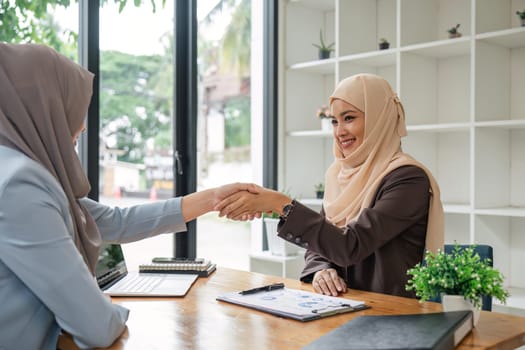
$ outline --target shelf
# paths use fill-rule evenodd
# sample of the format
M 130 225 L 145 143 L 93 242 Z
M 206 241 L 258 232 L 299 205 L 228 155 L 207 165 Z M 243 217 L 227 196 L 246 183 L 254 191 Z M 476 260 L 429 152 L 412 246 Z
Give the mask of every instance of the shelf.
M 476 35 L 476 40 L 484 41 L 491 44 L 500 46 L 508 48 L 516 48 L 525 47 L 525 27 L 520 27 L 511 29 L 494 32 L 485 33 Z
M 446 213 L 463 214 L 469 214 L 471 210 L 471 206 L 464 204 L 448 204 L 444 203 L 443 205 L 445 214 Z
M 250 262 L 250 271 L 287 278 L 299 279 L 302 270 L 304 266 L 304 252 L 293 256 L 279 256 L 273 255 L 268 251 L 264 251 L 262 252 L 250 254 L 249 258 Z
M 518 315 L 525 316 L 525 288 L 508 287 L 508 290 L 510 294 L 505 305 L 501 303 L 497 300 L 493 298 L 493 311 L 498 312 L 509 313 Z
M 394 65 L 396 64 L 396 49 L 389 49 L 387 50 L 381 50 L 362 53 L 344 56 L 340 58 L 340 63 L 352 63 L 364 65 L 364 66 L 379 67 Z
M 502 120 L 500 121 L 491 121 L 477 122 L 476 121 L 475 126 L 481 128 L 495 128 L 508 129 L 525 128 L 525 120 Z
M 415 131 L 436 132 L 440 132 L 463 131 L 468 131 L 470 127 L 470 123 L 448 123 L 446 124 L 430 124 L 412 125 L 408 125 L 407 128 L 408 131 Z
M 406 126 L 408 131 L 419 132 L 430 132 L 434 133 L 439 132 L 446 132 L 469 131 L 471 124 L 469 123 L 445 123 L 443 124 L 430 124 L 410 125 Z M 525 128 L 525 120 L 518 120 L 514 121 L 504 121 L 482 122 L 477 122 L 475 125 L 479 127 L 498 127 L 507 129 L 519 127 L 520 128 Z M 292 131 L 288 133 L 289 136 L 300 137 L 332 137 L 332 131 L 318 130 L 301 130 L 297 131 Z
M 269 251 L 263 251 L 261 252 L 249 254 L 250 258 L 263 260 L 273 262 L 279 262 L 277 263 L 288 261 L 293 261 L 297 259 L 302 257 L 302 254 L 298 254 L 289 256 L 280 256 L 271 254 Z
M 300 203 L 313 209 L 312 207 L 317 208 L 318 208 L 322 207 L 323 203 L 323 201 L 322 199 L 312 198 L 304 198 L 300 199 L 297 199 Z
M 292 131 L 288 133 L 289 136 L 300 137 L 332 137 L 332 135 L 333 135 L 331 131 L 319 130 L 306 130 L 302 131 Z
M 438 58 L 442 58 L 460 56 L 468 55 L 470 52 L 470 37 L 462 37 L 455 39 L 449 39 L 436 41 L 425 43 L 411 45 L 400 48 L 401 52 L 407 52 L 429 57 Z
M 311 73 L 334 74 L 335 70 L 335 58 L 330 58 L 328 59 L 311 61 L 298 63 L 294 64 L 289 67 L 290 70 L 298 70 Z
M 476 209 L 475 208 L 474 213 L 478 215 L 500 216 L 511 217 L 525 217 L 525 208 L 513 207 L 504 207 L 502 208 L 492 208 Z

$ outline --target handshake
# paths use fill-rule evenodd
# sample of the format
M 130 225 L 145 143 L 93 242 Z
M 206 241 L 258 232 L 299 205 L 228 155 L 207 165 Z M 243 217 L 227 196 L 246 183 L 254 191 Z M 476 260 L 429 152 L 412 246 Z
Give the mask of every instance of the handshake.
M 219 217 L 226 217 L 230 219 L 243 221 L 250 220 L 261 217 L 263 213 L 270 213 L 274 212 L 282 215 L 283 206 L 292 202 L 291 198 L 282 193 L 253 184 L 247 183 L 234 183 L 215 188 L 213 210 L 219 211 Z

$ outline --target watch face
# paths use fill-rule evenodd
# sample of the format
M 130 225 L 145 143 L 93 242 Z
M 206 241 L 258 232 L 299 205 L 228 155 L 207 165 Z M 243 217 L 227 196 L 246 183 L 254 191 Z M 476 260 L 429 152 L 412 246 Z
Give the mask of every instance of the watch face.
M 283 217 L 287 217 L 293 207 L 293 205 L 292 204 L 288 204 L 283 207 Z

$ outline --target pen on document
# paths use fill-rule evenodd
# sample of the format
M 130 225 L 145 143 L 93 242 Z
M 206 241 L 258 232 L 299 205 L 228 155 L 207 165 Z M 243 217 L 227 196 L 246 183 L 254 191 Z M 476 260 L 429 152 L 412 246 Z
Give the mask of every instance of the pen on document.
M 252 294 L 264 291 L 270 291 L 284 288 L 284 283 L 277 283 L 269 285 L 260 287 L 259 287 L 239 292 L 239 294 L 245 295 Z

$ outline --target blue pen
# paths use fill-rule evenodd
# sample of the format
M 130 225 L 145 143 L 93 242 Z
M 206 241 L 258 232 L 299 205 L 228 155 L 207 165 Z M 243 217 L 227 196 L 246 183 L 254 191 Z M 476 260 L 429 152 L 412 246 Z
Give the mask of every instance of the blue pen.
M 276 283 L 270 285 L 259 287 L 239 292 L 239 294 L 243 295 L 247 295 L 256 293 L 264 291 L 270 291 L 284 288 L 284 283 Z

